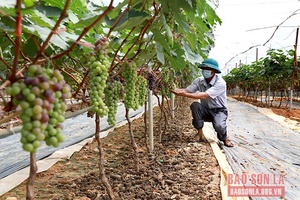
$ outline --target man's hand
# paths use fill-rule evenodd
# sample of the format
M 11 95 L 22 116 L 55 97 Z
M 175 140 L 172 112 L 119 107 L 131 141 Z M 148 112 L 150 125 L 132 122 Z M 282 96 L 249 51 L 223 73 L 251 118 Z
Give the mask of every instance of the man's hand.
M 201 92 L 197 91 L 193 93 L 189 92 L 187 89 L 183 88 L 184 89 L 178 88 L 175 89 L 170 91 L 176 95 L 186 97 L 193 99 L 198 99 L 196 100 L 202 99 L 206 99 L 208 96 L 209 95 L 205 92 Z
M 182 96 L 186 93 L 187 93 L 186 89 L 177 88 L 173 90 L 170 91 L 176 95 L 181 96 Z

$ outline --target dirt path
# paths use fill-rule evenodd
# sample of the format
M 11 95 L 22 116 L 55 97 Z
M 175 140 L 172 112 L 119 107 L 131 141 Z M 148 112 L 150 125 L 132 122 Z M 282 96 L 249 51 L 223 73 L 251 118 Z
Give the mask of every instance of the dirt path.
M 145 134 L 143 117 L 133 121 L 133 129 L 139 152 L 139 165 L 140 171 L 136 172 L 133 158 L 133 150 L 130 144 L 128 129 L 127 125 L 117 128 L 106 137 L 101 140 L 103 144 L 105 152 L 105 160 L 106 174 L 113 189 L 117 199 L 221 199 L 220 185 L 220 171 L 219 166 L 210 146 L 208 143 L 198 143 L 193 141 L 193 136 L 195 133 L 191 124 L 191 117 L 189 107 L 190 102 L 183 102 L 182 99 L 177 99 L 178 110 L 176 108 L 175 119 L 168 121 L 168 127 L 162 136 L 162 142 L 159 142 L 159 124 L 163 125 L 164 120 L 160 118 L 160 110 L 156 106 L 154 110 L 154 121 L 155 149 L 153 154 L 149 154 L 145 145 Z M 84 200 L 93 199 L 109 199 L 99 179 L 98 158 L 97 142 L 93 142 L 84 146 L 80 152 L 76 152 L 69 160 L 65 160 L 54 165 L 48 171 L 38 174 L 35 184 L 35 195 L 36 199 L 50 199 L 54 200 L 63 199 L 79 199 Z M 25 181 L 24 183 L 4 195 L 0 199 L 3 200 L 9 197 L 15 197 L 18 199 L 25 199 L 26 195 Z

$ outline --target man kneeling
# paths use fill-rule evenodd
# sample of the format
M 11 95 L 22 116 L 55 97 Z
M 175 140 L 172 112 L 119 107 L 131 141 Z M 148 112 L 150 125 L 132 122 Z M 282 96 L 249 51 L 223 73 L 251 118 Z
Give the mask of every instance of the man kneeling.
M 186 97 L 199 100 L 200 98 L 200 102 L 196 101 L 192 103 L 190 107 L 192 112 L 193 121 L 192 122 L 193 126 L 197 129 L 196 140 L 201 142 L 205 140 L 202 130 L 205 122 L 211 122 L 217 134 L 218 139 L 223 142 L 225 146 L 230 147 L 234 146 L 231 141 L 227 135 L 227 128 L 226 121 L 228 116 L 227 103 L 226 87 L 226 83 L 223 78 L 217 75 L 217 73 L 221 73 L 217 61 L 211 58 L 208 58 L 202 62 L 199 66 L 200 70 L 201 68 L 203 77 L 199 77 L 194 80 L 187 88 L 177 88 L 172 91 L 175 95 Z

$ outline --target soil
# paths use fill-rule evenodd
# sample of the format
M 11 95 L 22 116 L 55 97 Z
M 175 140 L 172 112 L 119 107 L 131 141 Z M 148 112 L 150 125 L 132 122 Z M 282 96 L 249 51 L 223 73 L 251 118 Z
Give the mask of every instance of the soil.
M 116 199 L 152 199 L 222 199 L 220 188 L 220 168 L 209 143 L 197 142 L 193 140 L 196 133 L 191 124 L 191 116 L 189 106 L 190 102 L 178 97 L 176 102 L 177 106 L 174 120 L 169 115 L 165 131 L 164 126 L 165 118 L 161 118 L 161 114 L 159 107 L 155 107 L 153 112 L 154 120 L 154 128 L 155 144 L 153 153 L 149 153 L 145 144 L 145 136 L 144 117 L 140 117 L 132 122 L 133 132 L 135 136 L 135 141 L 138 146 L 139 171 L 136 170 L 136 166 L 134 162 L 134 152 L 130 140 L 128 125 L 123 126 L 115 129 L 106 137 L 101 139 L 104 152 L 105 173 L 114 192 Z M 94 139 L 93 142 L 87 144 L 78 152 L 74 153 L 70 159 L 58 162 L 45 172 L 40 172 L 37 176 L 34 184 L 35 188 L 35 199 L 70 200 L 86 200 L 90 199 L 95 200 L 109 199 L 104 187 L 100 180 L 98 164 L 99 160 L 99 152 L 97 147 L 97 143 Z M 14 189 L 2 196 L 1 200 L 10 197 L 15 197 L 18 199 L 26 199 L 26 181 Z M 159 137 L 160 129 L 162 130 L 161 141 L 159 143 Z

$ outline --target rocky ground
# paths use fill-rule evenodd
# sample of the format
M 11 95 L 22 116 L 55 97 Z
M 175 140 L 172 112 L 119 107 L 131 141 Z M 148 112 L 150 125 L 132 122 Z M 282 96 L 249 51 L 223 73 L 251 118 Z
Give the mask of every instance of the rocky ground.
M 133 200 L 134 199 L 149 199 L 153 200 L 158 199 L 206 199 L 221 199 L 220 182 L 220 171 L 218 163 L 210 146 L 208 143 L 198 143 L 193 140 L 195 132 L 191 124 L 191 118 L 189 106 L 190 102 L 184 101 L 180 98 L 177 98 L 177 107 L 174 121 L 168 116 L 167 127 L 164 132 L 164 125 L 165 119 L 161 117 L 161 112 L 157 106 L 154 110 L 154 123 L 155 145 L 153 153 L 149 153 L 145 144 L 145 135 L 144 116 L 133 121 L 133 130 L 138 147 L 139 171 L 136 170 L 136 166 L 134 162 L 134 153 L 132 148 L 128 129 L 128 125 L 117 128 L 106 137 L 101 139 L 105 154 L 105 172 L 110 184 L 114 191 L 115 199 Z M 84 146 L 80 152 L 75 152 L 71 158 L 57 163 L 47 171 L 38 174 L 35 183 L 35 199 L 69 200 L 109 199 L 108 195 L 103 186 L 100 180 L 98 164 L 99 160 L 99 153 L 96 140 Z M 25 182 L 1 197 L 1 200 L 10 197 L 15 197 L 18 199 L 26 199 L 26 182 Z M 159 135 L 162 129 L 161 143 L 159 140 Z

